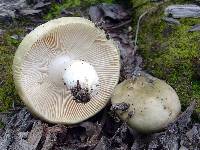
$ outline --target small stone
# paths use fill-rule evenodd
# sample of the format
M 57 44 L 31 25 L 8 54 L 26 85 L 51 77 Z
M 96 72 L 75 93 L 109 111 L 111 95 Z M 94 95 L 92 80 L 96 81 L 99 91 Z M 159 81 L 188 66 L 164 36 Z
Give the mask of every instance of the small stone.
M 130 25 L 128 28 L 129 33 L 130 32 L 132 31 L 132 27 Z

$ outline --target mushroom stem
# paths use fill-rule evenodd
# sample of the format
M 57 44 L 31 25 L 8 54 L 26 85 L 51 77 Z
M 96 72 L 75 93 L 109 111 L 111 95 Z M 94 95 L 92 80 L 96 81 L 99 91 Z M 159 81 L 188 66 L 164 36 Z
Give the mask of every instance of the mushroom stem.
M 91 65 L 87 62 L 80 60 L 75 60 L 71 62 L 65 67 L 65 73 L 64 71 L 63 77 L 64 81 L 66 84 L 70 89 L 77 86 L 77 80 L 82 88 L 86 88 L 91 92 L 96 89 L 98 84 L 99 84 L 99 79 L 97 73 L 92 65 Z
M 70 60 L 68 57 L 64 56 L 60 56 L 55 58 L 49 66 L 49 74 L 50 80 L 52 80 L 56 85 L 61 86 L 65 85 L 68 89 L 70 89 L 72 94 L 77 102 L 84 102 L 84 103 L 89 101 L 91 97 L 91 94 L 94 94 L 96 90 L 99 83 L 99 79 L 97 73 L 92 65 L 82 60 Z
M 92 65 L 82 60 L 76 60 L 71 62 L 63 69 L 65 70 L 63 76 L 64 84 L 70 89 L 75 100 L 78 100 L 78 102 L 87 102 L 90 100 L 91 96 L 95 94 L 97 87 L 99 83 L 99 79 L 97 73 Z

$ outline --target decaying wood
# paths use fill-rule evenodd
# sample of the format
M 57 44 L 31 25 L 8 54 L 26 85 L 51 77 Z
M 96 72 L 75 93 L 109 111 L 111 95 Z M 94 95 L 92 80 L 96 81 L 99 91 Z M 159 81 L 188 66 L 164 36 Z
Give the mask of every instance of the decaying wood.
M 165 10 L 165 15 L 170 16 L 172 16 L 174 18 L 181 18 L 192 17 L 196 18 L 200 17 L 200 7 L 197 5 L 190 4 L 186 4 L 184 5 L 174 5 L 168 6 Z
M 17 111 L 10 115 L 1 115 L 0 119 L 4 122 L 5 126 L 1 131 L 0 140 L 0 150 L 36 150 L 40 149 L 44 150 L 55 149 L 97 149 L 95 150 L 104 149 L 128 149 L 132 147 L 131 149 L 144 149 L 146 146 L 149 149 L 155 148 L 170 149 L 178 149 L 181 147 L 183 148 L 196 149 L 200 146 L 200 124 L 192 124 L 191 119 L 192 112 L 194 111 L 195 105 L 194 101 L 188 108 L 188 109 L 179 116 L 175 122 L 170 124 L 165 130 L 159 133 L 155 133 L 147 136 L 144 136 L 134 131 L 131 131 L 127 124 L 125 123 L 116 122 L 111 118 L 106 115 L 105 118 L 105 111 L 100 117 L 100 122 L 96 121 L 89 120 L 79 125 L 69 127 L 61 125 L 53 125 L 45 123 L 35 118 L 24 108 L 19 111 Z

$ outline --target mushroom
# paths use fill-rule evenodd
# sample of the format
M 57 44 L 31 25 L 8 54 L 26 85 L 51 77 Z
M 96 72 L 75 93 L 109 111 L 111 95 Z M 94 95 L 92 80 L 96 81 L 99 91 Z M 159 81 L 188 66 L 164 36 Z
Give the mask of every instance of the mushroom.
M 129 106 L 128 110 L 123 112 L 117 109 L 116 112 L 122 120 L 127 121 L 130 127 L 135 129 L 140 132 L 147 133 L 152 132 L 159 131 L 166 127 L 170 123 L 174 121 L 181 110 L 181 107 L 179 99 L 176 93 L 173 88 L 164 81 L 146 74 L 142 73 L 141 75 L 137 75 L 132 79 L 128 79 L 117 85 L 113 93 L 111 100 L 113 105 L 116 104 L 125 103 Z M 131 113 L 132 117 L 129 117 Z
M 113 41 L 106 38 L 105 32 L 96 27 L 92 22 L 86 19 L 78 17 L 65 17 L 53 20 L 39 26 L 26 36 L 21 43 L 18 48 L 15 55 L 13 65 L 13 69 L 15 85 L 20 97 L 30 110 L 39 117 L 47 121 L 53 123 L 74 124 L 85 120 L 91 117 L 101 110 L 107 103 L 119 79 L 120 61 L 118 50 Z

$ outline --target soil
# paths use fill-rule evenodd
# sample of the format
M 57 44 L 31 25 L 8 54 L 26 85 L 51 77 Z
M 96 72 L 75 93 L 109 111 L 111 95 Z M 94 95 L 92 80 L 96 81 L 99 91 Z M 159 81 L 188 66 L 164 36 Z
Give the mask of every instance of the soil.
M 79 124 L 69 126 L 49 124 L 43 121 L 34 116 L 23 106 L 14 107 L 14 109 L 4 113 L 0 113 L 0 121 L 4 124 L 2 129 L 0 127 L 0 150 L 70 150 L 145 150 L 143 149 L 152 150 L 180 150 L 178 149 L 187 150 L 196 150 L 200 149 L 200 124 L 192 120 L 192 115 L 195 108 L 195 102 L 192 102 L 190 106 L 172 123 L 161 132 L 146 135 L 139 133 L 127 125 L 126 122 L 121 122 L 117 115 L 115 114 L 115 110 L 121 110 L 122 112 L 127 110 L 129 106 L 125 103 L 112 106 L 110 103 L 100 112 L 95 116 Z M 83 11 L 84 16 L 90 18 L 99 27 L 104 29 L 107 33 L 109 38 L 113 39 L 120 50 L 122 69 L 121 67 L 120 82 L 121 82 L 125 79 L 130 78 L 137 72 L 142 70 L 141 66 L 142 58 L 137 53 L 137 47 L 134 46 L 133 37 L 134 33 L 130 27 L 131 19 L 131 12 L 129 9 L 125 9 L 120 5 L 99 4 L 101 5 L 91 6 L 88 11 Z M 81 88 L 77 82 L 77 87 L 74 95 L 82 102 L 87 102 L 88 95 L 83 92 L 84 94 L 80 96 Z M 35 27 L 45 21 L 40 19 L 33 19 L 34 25 Z M 26 27 L 28 32 L 34 28 L 30 26 Z M 130 113 L 130 117 L 134 116 L 134 112 Z M 72 10 L 68 15 L 74 13 Z
M 70 89 L 73 96 L 74 96 L 74 100 L 78 103 L 85 103 L 89 102 L 91 98 L 88 88 L 82 88 L 79 82 L 79 80 L 75 81 L 77 82 L 77 84 L 74 88 Z

